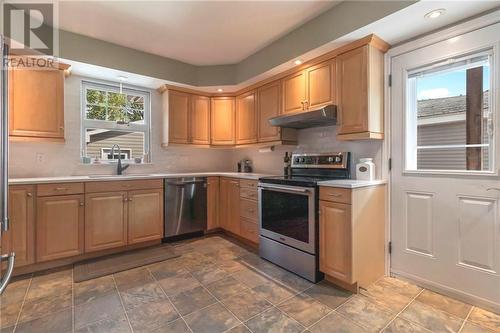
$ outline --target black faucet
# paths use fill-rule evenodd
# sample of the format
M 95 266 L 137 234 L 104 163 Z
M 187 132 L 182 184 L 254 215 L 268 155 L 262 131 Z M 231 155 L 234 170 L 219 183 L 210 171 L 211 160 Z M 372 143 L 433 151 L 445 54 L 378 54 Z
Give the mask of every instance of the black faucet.
M 126 164 L 122 166 L 121 159 L 121 149 L 119 145 L 118 144 L 114 144 L 111 149 L 111 158 L 114 159 L 114 150 L 116 146 L 118 149 L 118 156 L 117 171 L 117 175 L 122 175 L 123 171 L 126 170 L 129 166 L 129 164 Z

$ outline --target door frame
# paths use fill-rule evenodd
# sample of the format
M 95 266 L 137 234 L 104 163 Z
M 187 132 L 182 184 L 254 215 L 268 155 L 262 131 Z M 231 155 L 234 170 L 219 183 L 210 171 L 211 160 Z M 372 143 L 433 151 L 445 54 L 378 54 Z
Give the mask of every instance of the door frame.
M 500 9 L 484 15 L 430 34 L 390 49 L 385 55 L 384 64 L 384 117 L 385 121 L 384 124 L 385 138 L 382 149 L 382 178 L 388 180 L 388 187 L 386 195 L 386 275 L 391 277 L 391 256 L 389 252 L 389 244 L 392 239 L 391 234 L 391 210 L 392 176 L 389 167 L 389 161 L 391 157 L 391 150 L 392 134 L 391 130 L 392 120 L 391 113 L 392 115 L 391 103 L 392 95 L 390 83 L 390 79 L 392 67 L 392 58 L 396 57 L 403 54 L 465 34 L 500 22 Z M 425 288 L 446 294 L 463 301 L 479 305 L 487 308 L 491 308 L 491 304 L 483 300 L 436 283 L 413 276 L 397 276 L 415 283 Z M 500 118 L 500 101 L 497 101 L 497 110 Z M 500 140 L 500 136 L 497 132 L 497 142 Z

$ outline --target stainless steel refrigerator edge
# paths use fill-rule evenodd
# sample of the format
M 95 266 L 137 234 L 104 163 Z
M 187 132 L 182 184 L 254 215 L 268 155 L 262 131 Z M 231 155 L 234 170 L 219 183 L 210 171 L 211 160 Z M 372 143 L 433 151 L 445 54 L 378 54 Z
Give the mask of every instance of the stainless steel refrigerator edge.
M 8 207 L 8 135 L 9 126 L 8 123 L 8 72 L 7 67 L 8 47 L 5 42 L 4 37 L 0 35 L 1 58 L 0 85 L 0 133 L 0 207 L 0 241 L 3 232 L 7 232 L 9 228 Z M 7 286 L 12 275 L 15 259 L 15 253 L 3 254 L 0 253 L 0 294 L 2 294 Z M 8 260 L 8 265 L 5 273 L 3 276 L 1 261 Z
M 173 178 L 165 179 L 165 199 L 164 238 L 169 238 L 199 232 L 203 232 L 207 227 L 207 177 L 185 177 L 183 178 Z

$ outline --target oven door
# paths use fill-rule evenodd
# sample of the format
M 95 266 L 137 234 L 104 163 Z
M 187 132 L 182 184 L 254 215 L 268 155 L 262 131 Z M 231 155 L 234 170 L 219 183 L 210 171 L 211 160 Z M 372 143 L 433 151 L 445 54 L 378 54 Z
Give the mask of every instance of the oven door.
M 266 237 L 295 248 L 312 254 L 316 253 L 316 192 L 315 188 L 307 187 L 289 186 L 259 183 L 259 192 L 258 192 L 260 232 L 261 236 Z

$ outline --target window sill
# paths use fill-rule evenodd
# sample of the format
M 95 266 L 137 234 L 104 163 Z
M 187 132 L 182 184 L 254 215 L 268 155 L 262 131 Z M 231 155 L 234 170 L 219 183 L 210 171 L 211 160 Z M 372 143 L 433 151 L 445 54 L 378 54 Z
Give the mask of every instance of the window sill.
M 426 175 L 430 176 L 434 175 L 439 176 L 475 176 L 496 177 L 500 176 L 499 175 L 498 171 L 463 171 L 441 170 L 404 170 L 401 174 L 410 176 L 413 175 L 417 176 L 420 175 L 424 176 Z

